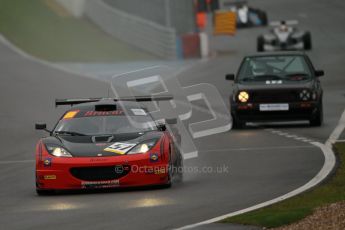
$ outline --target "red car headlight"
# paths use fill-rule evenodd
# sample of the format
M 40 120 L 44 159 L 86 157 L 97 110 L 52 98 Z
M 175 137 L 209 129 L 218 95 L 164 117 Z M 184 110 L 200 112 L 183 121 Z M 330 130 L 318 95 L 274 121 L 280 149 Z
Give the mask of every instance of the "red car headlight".
M 131 149 L 131 150 L 126 153 L 128 154 L 136 154 L 145 153 L 147 152 L 155 146 L 158 140 L 149 140 L 138 144 Z
M 66 149 L 60 146 L 56 145 L 54 145 L 46 144 L 46 148 L 49 154 L 50 154 L 56 157 L 73 157 Z

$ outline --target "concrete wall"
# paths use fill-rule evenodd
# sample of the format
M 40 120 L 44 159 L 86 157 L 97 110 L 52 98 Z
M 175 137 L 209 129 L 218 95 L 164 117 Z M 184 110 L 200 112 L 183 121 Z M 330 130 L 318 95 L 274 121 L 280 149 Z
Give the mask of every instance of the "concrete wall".
M 117 9 L 108 5 L 108 4 L 101 0 L 85 0 L 85 15 L 96 24 L 101 27 L 104 31 L 117 38 L 129 44 L 161 57 L 174 59 L 176 56 L 176 34 L 175 30 L 146 19 L 139 17 L 133 15 Z M 121 0 L 125 2 L 129 0 Z M 139 9 L 142 6 L 138 6 Z
M 81 17 L 83 15 L 85 3 L 85 0 L 54 0 L 57 2 L 70 12 L 73 16 L 77 17 Z

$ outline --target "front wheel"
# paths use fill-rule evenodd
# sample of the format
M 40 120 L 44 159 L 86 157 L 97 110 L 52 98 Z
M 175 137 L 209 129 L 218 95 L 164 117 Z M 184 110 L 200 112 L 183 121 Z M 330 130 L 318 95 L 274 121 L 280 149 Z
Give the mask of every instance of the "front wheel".
M 246 121 L 241 120 L 238 116 L 234 115 L 232 115 L 233 121 L 232 129 L 240 129 L 244 128 L 246 123 L 244 122 Z
M 313 116 L 310 120 L 310 125 L 316 127 L 318 127 L 322 125 L 323 121 L 323 105 L 321 101 L 318 108 L 317 114 Z
M 174 178 L 176 182 L 182 182 L 183 180 L 183 169 L 184 171 L 183 164 L 183 157 L 181 153 L 180 154 L 180 150 L 178 150 L 178 157 L 176 165 L 176 168 L 174 170 Z
M 52 195 L 56 193 L 55 192 L 54 190 L 47 190 L 37 189 L 36 187 L 36 191 L 37 195 L 42 196 Z

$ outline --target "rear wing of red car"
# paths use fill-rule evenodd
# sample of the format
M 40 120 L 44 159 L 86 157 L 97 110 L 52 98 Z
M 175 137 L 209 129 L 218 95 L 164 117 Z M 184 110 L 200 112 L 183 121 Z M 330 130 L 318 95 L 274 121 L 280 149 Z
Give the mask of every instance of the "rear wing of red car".
M 128 97 L 110 98 L 87 98 L 81 99 L 77 98 L 73 99 L 56 99 L 55 102 L 55 106 L 67 105 L 71 105 L 71 106 L 84 103 L 98 102 L 103 100 L 118 101 L 133 101 L 140 102 L 159 101 L 165 101 L 172 100 L 174 96 L 170 95 L 149 95 L 147 96 L 132 96 Z

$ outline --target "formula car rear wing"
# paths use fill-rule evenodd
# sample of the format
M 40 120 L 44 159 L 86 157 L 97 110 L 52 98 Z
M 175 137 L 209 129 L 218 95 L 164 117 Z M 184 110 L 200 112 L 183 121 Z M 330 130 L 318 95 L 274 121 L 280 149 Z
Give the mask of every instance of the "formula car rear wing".
M 104 100 L 121 101 L 133 101 L 140 102 L 159 101 L 165 101 L 172 100 L 174 96 L 170 95 L 154 95 L 150 96 L 135 96 L 129 97 L 109 98 L 96 98 L 76 99 L 56 99 L 55 102 L 55 106 L 67 105 L 71 105 L 72 106 L 78 104 L 86 103 L 97 102 Z
M 298 23 L 298 21 L 296 20 L 283 20 L 281 21 L 273 21 L 269 23 L 270 26 L 275 27 L 282 25 L 284 25 L 284 24 L 288 26 L 297 25 Z
M 247 5 L 247 1 L 245 0 L 222 0 L 224 1 L 220 2 L 220 7 L 221 9 L 224 8 L 239 7 L 243 7 L 241 6 Z

